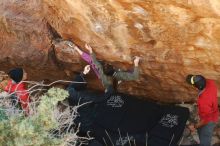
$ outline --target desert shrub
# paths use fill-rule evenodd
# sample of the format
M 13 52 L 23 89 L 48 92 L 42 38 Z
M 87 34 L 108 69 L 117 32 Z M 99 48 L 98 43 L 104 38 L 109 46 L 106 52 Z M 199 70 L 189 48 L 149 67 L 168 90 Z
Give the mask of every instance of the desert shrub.
M 31 114 L 29 116 L 25 116 L 23 111 L 16 112 L 12 112 L 15 114 L 10 114 L 9 110 L 18 110 L 13 107 L 4 107 L 4 105 L 0 105 L 0 146 L 64 146 L 75 145 L 81 141 L 85 142 L 88 138 L 81 138 L 77 137 L 77 131 L 68 128 L 73 124 L 72 122 L 75 114 L 71 113 L 71 107 L 67 106 L 64 111 L 60 111 L 57 107 L 58 102 L 62 101 L 68 97 L 68 92 L 62 89 L 56 88 L 50 88 L 48 92 L 41 96 L 39 101 L 35 103 L 30 103 L 30 108 Z M 54 131 L 58 131 L 55 135 Z M 64 130 L 68 129 L 68 131 Z

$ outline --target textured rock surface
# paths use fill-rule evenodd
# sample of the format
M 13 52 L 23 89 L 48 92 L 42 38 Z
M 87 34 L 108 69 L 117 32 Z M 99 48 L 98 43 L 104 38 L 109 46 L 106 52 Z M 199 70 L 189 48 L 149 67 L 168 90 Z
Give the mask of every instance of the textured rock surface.
M 216 79 L 219 86 L 220 84 L 220 7 L 220 0 L 117 0 L 22 0 L 0 0 L 0 50 L 1 54 L 0 59 L 1 70 L 6 70 L 13 66 L 21 65 L 25 67 L 29 74 L 34 79 L 53 79 L 68 78 L 67 74 L 80 70 L 84 64 L 76 53 L 69 52 L 65 45 L 61 43 L 56 43 L 52 45 L 53 40 L 58 38 L 69 39 L 81 47 L 87 42 L 94 48 L 98 58 L 110 62 L 116 66 L 122 68 L 132 68 L 132 60 L 134 55 L 138 55 L 142 56 L 140 80 L 136 82 L 122 83 L 119 90 L 135 94 L 153 98 L 157 100 L 169 102 L 182 101 L 191 101 L 197 94 L 185 84 L 184 79 L 188 73 L 198 74 L 202 74 L 209 78 Z M 101 84 L 94 78 L 90 77 L 94 84 Z
M 196 123 L 199 121 L 198 114 L 197 107 L 194 103 L 194 105 L 190 104 L 180 104 L 179 106 L 185 107 L 189 108 L 190 113 L 190 117 L 187 122 L 187 124 L 183 133 L 183 135 L 180 145 L 189 145 L 198 144 L 199 142 L 199 138 L 198 133 L 197 131 L 193 132 L 190 132 L 189 128 L 188 130 L 188 125 Z M 212 146 L 219 146 L 220 142 L 220 138 L 219 134 L 220 130 L 220 123 L 217 123 L 214 129 L 213 133 L 212 142 L 211 140 Z

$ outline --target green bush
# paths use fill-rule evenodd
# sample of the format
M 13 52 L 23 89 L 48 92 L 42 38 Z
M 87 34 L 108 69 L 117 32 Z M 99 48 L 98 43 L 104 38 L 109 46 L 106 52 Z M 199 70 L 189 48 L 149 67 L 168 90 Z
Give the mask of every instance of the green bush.
M 23 115 L 22 113 L 14 116 L 7 117 L 4 111 L 0 110 L 0 146 L 54 146 L 63 145 L 63 144 L 65 140 L 61 137 L 56 137 L 50 136 L 51 134 L 49 131 L 53 129 L 56 129 L 59 124 L 54 115 L 54 110 L 56 107 L 59 101 L 61 101 L 68 97 L 68 92 L 62 89 L 55 88 L 51 88 L 46 94 L 40 97 L 41 101 L 37 107 L 37 112 L 32 115 L 28 116 Z
M 4 110 L 0 107 L 0 121 L 6 120 L 7 118 L 7 116 Z

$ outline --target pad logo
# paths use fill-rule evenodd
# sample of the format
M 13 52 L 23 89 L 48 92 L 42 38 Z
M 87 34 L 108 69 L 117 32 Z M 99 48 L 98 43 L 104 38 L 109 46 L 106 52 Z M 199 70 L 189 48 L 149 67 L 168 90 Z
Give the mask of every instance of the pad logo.
M 128 136 L 130 137 L 123 137 L 119 138 L 116 142 L 116 146 L 121 146 L 127 144 L 130 140 L 130 142 L 135 140 L 133 136 Z
M 178 116 L 176 115 L 168 114 L 164 116 L 163 116 L 160 121 L 159 123 L 163 125 L 162 126 L 169 128 L 173 128 L 173 127 L 178 125 Z
M 123 106 L 124 104 L 124 102 L 121 96 L 111 96 L 109 100 L 107 100 L 107 105 L 110 106 L 117 108 L 119 107 L 119 108 Z

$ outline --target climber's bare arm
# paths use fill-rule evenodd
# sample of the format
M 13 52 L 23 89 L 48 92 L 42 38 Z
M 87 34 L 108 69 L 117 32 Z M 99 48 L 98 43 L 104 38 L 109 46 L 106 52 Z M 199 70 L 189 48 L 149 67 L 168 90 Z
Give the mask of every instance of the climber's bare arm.
M 80 49 L 78 49 L 80 48 L 71 42 L 68 42 L 68 46 L 75 49 L 81 56 L 83 53 L 84 52 Z

